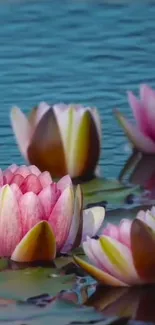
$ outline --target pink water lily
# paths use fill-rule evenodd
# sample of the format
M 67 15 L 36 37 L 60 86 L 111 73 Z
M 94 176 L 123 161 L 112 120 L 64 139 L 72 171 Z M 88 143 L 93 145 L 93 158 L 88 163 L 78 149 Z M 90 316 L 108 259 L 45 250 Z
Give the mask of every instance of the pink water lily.
M 41 173 L 39 169 L 35 166 L 22 166 L 12 165 L 4 171 L 0 170 L 0 256 L 4 256 L 11 257 L 13 261 L 27 262 L 39 260 L 50 260 L 54 259 L 57 253 L 62 251 L 66 253 L 72 249 L 80 245 L 82 238 L 91 233 L 92 237 L 99 230 L 104 218 L 104 209 L 99 207 L 89 209 L 82 211 L 82 193 L 79 184 L 74 191 L 71 178 L 67 175 L 60 179 L 58 183 L 54 183 L 49 173 L 45 172 Z M 91 218 L 87 225 L 86 219 L 89 213 Z
M 61 177 L 68 174 L 73 178 L 79 177 L 88 178 L 94 174 L 99 160 L 101 139 L 101 124 L 99 115 L 96 108 L 84 107 L 81 105 L 75 105 L 57 104 L 50 106 L 46 103 L 42 102 L 37 107 L 32 110 L 31 115 L 27 118 L 24 114 L 18 107 L 14 107 L 11 112 L 11 121 L 17 142 L 22 153 L 26 160 L 35 165 L 42 171 L 48 170 L 53 177 Z
M 120 112 L 116 110 L 116 116 L 118 120 L 123 128 L 130 142 L 132 143 L 133 147 L 144 153 L 155 154 L 155 91 L 148 86 L 143 83 L 140 87 L 140 99 L 137 99 L 132 92 L 128 92 L 128 100 L 133 112 L 136 122 L 136 126 L 129 122 Z
M 83 248 L 92 265 L 75 256 L 75 262 L 92 276 L 105 285 L 116 286 L 129 286 L 140 285 L 148 283 L 155 283 L 155 206 L 149 211 L 140 211 L 137 216 L 133 221 L 127 219 L 123 219 L 118 226 L 109 223 L 104 230 L 102 236 L 97 240 L 89 238 L 83 243 Z

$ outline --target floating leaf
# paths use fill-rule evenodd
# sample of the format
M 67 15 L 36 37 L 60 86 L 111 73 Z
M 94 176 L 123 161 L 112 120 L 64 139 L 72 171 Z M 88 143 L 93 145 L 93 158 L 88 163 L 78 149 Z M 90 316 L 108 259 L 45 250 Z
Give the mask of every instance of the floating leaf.
M 60 269 L 73 262 L 73 257 L 71 256 L 75 255 L 85 257 L 85 254 L 83 250 L 82 246 L 80 246 L 74 249 L 69 253 L 65 254 L 67 255 L 62 255 L 56 258 L 54 261 L 55 266 L 59 269 Z
M 61 257 L 57 257 L 54 261 L 54 265 L 55 263 L 56 267 L 60 269 L 65 266 L 71 263 L 72 261 L 73 263 L 73 259 L 72 256 L 59 256 Z
M 0 296 L 4 298 L 15 299 L 26 299 L 30 297 L 47 293 L 54 296 L 62 290 L 71 289 L 74 285 L 76 281 L 75 275 L 61 275 L 56 269 L 48 268 L 28 268 L 30 269 L 17 270 L 13 271 L 9 270 L 0 272 Z
M 142 191 L 139 186 L 130 187 L 124 186 L 118 188 L 106 190 L 98 192 L 94 192 L 90 194 L 85 194 L 84 197 L 84 205 L 87 206 L 88 204 L 99 203 L 105 201 L 106 201 L 109 203 L 121 204 L 126 202 L 128 196 L 131 195 L 139 196 L 142 192 Z
M 9 260 L 4 258 L 1 258 L 0 261 L 0 271 L 1 271 L 8 268 L 9 264 Z
M 114 179 L 109 179 L 99 178 L 95 178 L 90 181 L 82 183 L 81 186 L 84 194 L 89 194 L 94 192 L 108 190 L 117 189 L 122 187 L 121 183 L 118 180 Z

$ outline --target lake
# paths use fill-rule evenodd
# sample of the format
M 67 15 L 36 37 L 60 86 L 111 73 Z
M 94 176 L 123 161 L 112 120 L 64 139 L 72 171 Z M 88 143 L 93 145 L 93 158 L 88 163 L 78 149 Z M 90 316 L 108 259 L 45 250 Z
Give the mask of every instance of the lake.
M 116 178 L 131 153 L 131 149 L 125 136 L 114 116 L 113 109 L 118 107 L 127 116 L 132 119 L 132 114 L 127 101 L 126 90 L 132 90 L 138 94 L 139 84 L 144 82 L 155 88 L 155 1 L 125 1 L 113 0 L 109 1 L 97 0 L 25 0 L 0 1 L 0 106 L 0 146 L 1 168 L 5 168 L 10 164 L 15 163 L 20 164 L 24 163 L 15 141 L 10 123 L 9 115 L 12 104 L 20 107 L 26 112 L 41 101 L 46 101 L 51 104 L 59 102 L 72 103 L 80 103 L 91 106 L 95 106 L 99 109 L 103 126 L 102 129 L 103 137 L 100 163 L 102 175 L 107 178 Z M 85 309 L 81 309 L 60 299 L 58 292 L 65 295 L 65 289 L 77 289 L 75 279 L 67 270 L 43 269 L 33 269 L 14 272 L 7 270 L 11 266 L 15 271 L 18 266 L 0 258 L 0 275 L 0 324 L 10 320 L 10 324 L 16 324 L 22 321 L 27 324 L 51 324 L 51 316 L 57 325 L 69 324 L 77 318 L 88 321 L 100 318 L 98 313 Z M 95 292 L 96 283 L 89 286 L 81 287 L 81 302 L 88 306 L 93 306 L 104 314 L 105 307 L 105 315 L 132 316 L 139 320 L 154 320 L 154 310 L 149 308 L 154 305 L 154 287 L 135 290 L 121 289 L 117 297 L 114 289 L 105 289 L 99 287 Z M 107 212 L 108 218 L 114 219 L 117 224 L 119 219 L 125 216 L 134 217 L 137 211 L 133 209 L 127 214 L 124 197 L 130 193 L 124 188 L 119 192 L 117 187 L 114 197 L 110 196 L 111 203 L 119 201 L 121 208 Z M 79 293 L 67 291 L 67 299 L 77 303 Z M 110 193 L 105 187 L 104 195 L 100 193 L 101 200 L 108 200 Z M 52 310 L 42 308 L 49 304 Z M 116 302 L 111 301 L 110 297 L 116 297 Z M 89 189 L 90 184 L 86 185 L 85 191 Z M 127 320 L 120 324 L 128 325 Z M 132 307 L 130 315 L 128 305 Z M 122 197 L 118 199 L 118 191 Z M 62 277 L 67 275 L 67 281 Z M 144 160 L 143 168 L 147 165 Z M 154 160 L 150 164 L 154 167 Z M 110 185 L 108 180 L 106 186 Z M 155 175 L 153 180 L 155 185 Z M 137 309 L 135 314 L 135 305 Z
M 5 167 L 13 162 L 18 163 L 24 162 L 17 148 L 10 125 L 9 114 L 11 106 L 15 104 L 21 107 L 25 112 L 41 101 L 48 101 L 49 103 L 64 102 L 68 103 L 72 102 L 85 104 L 98 107 L 103 123 L 103 135 L 102 152 L 100 162 L 102 173 L 105 177 L 116 177 L 128 156 L 130 150 L 127 145 L 126 139 L 116 120 L 113 115 L 113 108 L 118 107 L 128 116 L 132 118 L 125 91 L 130 90 L 137 92 L 140 82 L 147 82 L 150 86 L 155 86 L 155 26 L 154 22 L 155 12 L 155 1 L 145 1 L 144 3 L 128 1 L 70 0 L 48 0 L 30 1 L 0 1 L 0 19 L 1 23 L 0 34 L 0 128 L 0 145 L 1 167 Z

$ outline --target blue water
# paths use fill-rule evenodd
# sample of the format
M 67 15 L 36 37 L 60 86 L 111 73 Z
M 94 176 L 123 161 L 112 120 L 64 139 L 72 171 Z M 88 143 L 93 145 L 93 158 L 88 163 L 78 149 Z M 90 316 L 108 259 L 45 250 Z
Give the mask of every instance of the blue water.
M 0 1 L 0 107 L 0 146 L 1 168 L 13 162 L 22 163 L 23 161 L 15 142 L 9 120 L 9 113 L 11 106 L 15 104 L 19 106 L 26 112 L 34 105 L 44 100 L 50 103 L 60 102 L 78 102 L 89 105 L 97 106 L 100 111 L 103 124 L 103 136 L 102 153 L 100 163 L 105 177 L 116 177 L 129 154 L 126 148 L 126 139 L 113 115 L 113 108 L 118 107 L 131 118 L 131 113 L 127 101 L 126 93 L 127 89 L 138 91 L 139 83 L 146 82 L 155 87 L 155 1 L 136 2 L 128 1 L 71 0 L 5 1 Z

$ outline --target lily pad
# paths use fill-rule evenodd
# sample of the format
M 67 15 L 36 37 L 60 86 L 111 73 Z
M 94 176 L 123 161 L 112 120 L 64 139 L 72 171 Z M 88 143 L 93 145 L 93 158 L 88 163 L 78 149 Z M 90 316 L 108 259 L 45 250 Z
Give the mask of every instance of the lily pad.
M 72 251 L 69 255 L 57 257 L 54 261 L 54 263 L 58 270 L 59 270 L 65 273 L 66 274 L 77 274 L 75 275 L 79 277 L 83 277 L 86 275 L 83 269 L 79 268 L 75 263 L 73 258 L 73 254 L 74 255 L 81 257 L 85 260 L 87 261 L 87 259 L 88 259 L 83 250 L 82 246 L 80 246 Z
M 134 187 L 128 186 L 122 186 L 114 189 L 110 189 L 104 190 L 99 192 L 99 191 L 94 192 L 87 194 L 89 193 L 84 193 L 84 205 L 86 206 L 89 204 L 93 204 L 99 203 L 100 205 L 100 202 L 106 201 L 109 203 L 122 204 L 126 202 L 128 196 L 131 195 L 140 196 L 142 193 L 142 191 L 140 187 L 138 186 L 132 186 Z
M 4 258 L 0 258 L 0 271 L 1 271 L 8 268 L 9 264 L 9 260 Z
M 61 274 L 58 270 L 50 268 L 43 268 L 33 268 L 11 271 L 13 270 L 8 270 L 0 272 L 0 297 L 12 299 L 22 300 L 34 296 L 40 295 L 45 293 L 54 296 L 58 293 L 63 290 L 71 289 L 76 282 L 76 276 L 72 274 L 70 275 L 65 275 Z
M 73 259 L 71 255 L 69 256 L 61 256 L 56 258 L 54 262 L 57 268 L 60 269 L 65 266 L 73 262 Z
M 109 179 L 99 178 L 95 178 L 90 181 L 82 183 L 81 186 L 84 194 L 89 194 L 93 192 L 99 191 L 103 191 L 108 190 L 117 189 L 122 187 L 121 183 L 118 180 L 114 179 Z

